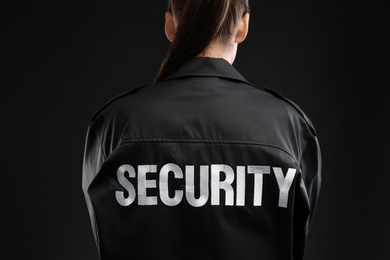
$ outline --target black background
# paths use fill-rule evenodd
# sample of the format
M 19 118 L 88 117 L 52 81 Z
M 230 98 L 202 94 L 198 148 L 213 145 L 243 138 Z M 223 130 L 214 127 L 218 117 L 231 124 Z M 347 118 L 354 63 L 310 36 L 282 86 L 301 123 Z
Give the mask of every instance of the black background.
M 163 32 L 164 12 L 167 1 L 153 0 L 109 2 L 95 1 L 91 5 L 58 0 L 49 2 L 33 2 L 1 1 L 1 113 L 2 152 L 1 161 L 1 252 L 8 259 L 97 259 L 97 253 L 81 188 L 81 171 L 84 140 L 89 120 L 93 113 L 112 97 L 137 86 L 151 82 L 169 45 Z M 234 65 L 252 84 L 271 88 L 299 104 L 316 126 L 323 153 L 323 188 L 309 238 L 306 259 L 320 260 L 339 259 L 390 259 L 390 204 L 389 200 L 390 174 L 387 163 L 390 159 L 389 144 L 389 89 L 390 28 L 389 9 L 382 4 L 374 2 L 318 1 L 264 1 L 252 0 L 251 26 L 247 40 L 240 47 Z

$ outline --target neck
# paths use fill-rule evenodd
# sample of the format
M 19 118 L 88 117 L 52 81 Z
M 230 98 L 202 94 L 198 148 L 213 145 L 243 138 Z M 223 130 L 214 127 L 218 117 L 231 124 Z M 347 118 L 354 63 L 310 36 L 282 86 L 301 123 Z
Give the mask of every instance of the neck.
M 237 50 L 237 44 L 224 45 L 219 42 L 213 41 L 215 42 L 210 43 L 208 47 L 205 48 L 202 52 L 197 55 L 199 57 L 222 58 L 229 62 L 232 65 L 234 61 L 236 56 Z

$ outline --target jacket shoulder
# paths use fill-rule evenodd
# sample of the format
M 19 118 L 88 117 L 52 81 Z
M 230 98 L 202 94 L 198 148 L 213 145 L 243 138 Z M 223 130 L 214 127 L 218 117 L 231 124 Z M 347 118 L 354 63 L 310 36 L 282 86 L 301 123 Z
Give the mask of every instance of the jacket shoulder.
M 264 87 L 264 90 L 267 92 L 289 104 L 300 114 L 309 127 L 311 131 L 314 136 L 316 135 L 316 131 L 312 122 L 311 121 L 304 112 L 297 104 L 281 95 L 275 91 L 271 89 Z
M 112 98 L 99 109 L 94 113 L 91 119 L 91 122 L 95 121 L 96 118 L 109 106 L 116 101 L 121 99 L 132 94 L 145 87 L 149 85 L 150 84 L 146 84 L 134 88 L 130 90 L 116 96 Z

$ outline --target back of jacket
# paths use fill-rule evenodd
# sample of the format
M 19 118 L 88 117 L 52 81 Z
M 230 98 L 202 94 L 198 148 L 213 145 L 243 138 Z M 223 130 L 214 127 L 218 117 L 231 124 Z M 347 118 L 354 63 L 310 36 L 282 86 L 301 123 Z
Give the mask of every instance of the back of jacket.
M 161 83 L 138 88 L 113 99 L 96 113 L 92 119 L 88 131 L 84 157 L 83 174 L 83 186 L 94 232 L 101 259 L 168 259 L 172 260 L 193 259 L 247 259 L 286 260 L 303 258 L 307 234 L 319 192 L 321 164 L 319 147 L 313 126 L 303 112 L 293 103 L 268 90 L 253 88 L 226 60 L 206 58 L 192 58 Z

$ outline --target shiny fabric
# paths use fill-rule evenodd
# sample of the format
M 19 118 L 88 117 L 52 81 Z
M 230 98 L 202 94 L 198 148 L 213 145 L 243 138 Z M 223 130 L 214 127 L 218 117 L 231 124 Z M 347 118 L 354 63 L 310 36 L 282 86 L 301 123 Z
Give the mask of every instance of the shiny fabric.
M 85 147 L 82 187 L 84 192 L 99 253 L 101 259 L 159 259 L 182 260 L 201 259 L 248 260 L 255 259 L 276 260 L 303 259 L 308 232 L 320 189 L 321 157 L 316 133 L 310 121 L 297 105 L 270 90 L 252 87 L 226 60 L 210 58 L 193 58 L 188 61 L 173 74 L 158 84 L 139 87 L 111 100 L 92 117 L 88 130 Z

